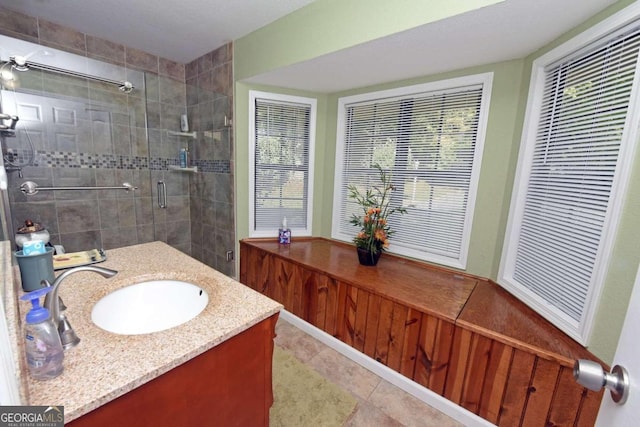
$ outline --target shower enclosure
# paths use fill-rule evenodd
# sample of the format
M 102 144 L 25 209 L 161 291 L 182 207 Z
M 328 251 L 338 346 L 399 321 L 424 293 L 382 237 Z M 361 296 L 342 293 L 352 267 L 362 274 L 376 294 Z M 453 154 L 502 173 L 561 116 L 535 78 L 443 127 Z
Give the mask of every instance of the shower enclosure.
M 180 116 L 186 112 L 186 91 L 184 82 L 162 81 L 156 76 L 0 35 L 1 113 L 18 120 L 1 122 L 7 128 L 0 130 L 2 149 L 2 165 L 7 172 L 7 190 L 2 192 L 2 240 L 10 240 L 17 229 L 28 219 L 47 227 L 53 244 L 62 245 L 68 253 L 96 248 L 108 249 L 156 240 L 161 240 L 191 255 L 190 173 L 171 169 L 178 164 L 178 151 L 183 147 L 193 148 L 195 137 L 178 133 Z M 42 188 L 54 187 L 58 189 L 28 195 L 19 188 L 29 180 Z M 125 182 L 137 187 L 135 191 L 98 188 L 122 186 Z

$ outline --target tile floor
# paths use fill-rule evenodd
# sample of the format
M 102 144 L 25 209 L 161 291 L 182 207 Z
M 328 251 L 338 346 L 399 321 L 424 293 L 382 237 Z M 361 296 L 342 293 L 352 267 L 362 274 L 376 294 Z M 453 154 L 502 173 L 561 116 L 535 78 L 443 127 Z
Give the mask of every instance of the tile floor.
M 346 423 L 346 427 L 387 427 L 401 426 L 440 427 L 461 426 L 461 424 L 383 379 L 302 331 L 280 317 L 276 326 L 276 344 L 290 351 L 301 361 L 315 370 L 330 381 L 351 393 L 358 401 L 357 409 Z

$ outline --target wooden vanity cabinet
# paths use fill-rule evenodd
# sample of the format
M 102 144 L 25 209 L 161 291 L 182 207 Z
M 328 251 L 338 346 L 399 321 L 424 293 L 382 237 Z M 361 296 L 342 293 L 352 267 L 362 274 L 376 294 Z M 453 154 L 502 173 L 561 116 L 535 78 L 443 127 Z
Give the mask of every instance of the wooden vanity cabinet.
M 272 359 L 277 313 L 215 347 L 133 390 L 67 424 L 71 427 L 152 426 L 269 426 L 269 410 L 273 402 L 272 381 Z
M 602 395 L 579 386 L 571 376 L 574 359 L 583 358 L 600 361 L 545 320 L 491 281 L 384 254 L 376 267 L 360 267 L 353 246 L 325 239 L 297 239 L 289 245 L 278 245 L 274 239 L 246 239 L 240 242 L 240 282 L 281 303 L 291 313 L 407 377 L 495 424 L 503 426 L 590 426 L 594 424 Z

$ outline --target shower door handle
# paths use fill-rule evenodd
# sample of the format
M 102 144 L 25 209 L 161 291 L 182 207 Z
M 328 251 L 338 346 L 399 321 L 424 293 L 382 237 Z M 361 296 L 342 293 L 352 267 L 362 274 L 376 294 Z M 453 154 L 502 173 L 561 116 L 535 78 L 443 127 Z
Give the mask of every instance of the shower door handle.
M 167 206 L 167 200 L 166 185 L 164 181 L 158 181 L 157 186 L 158 207 L 161 208 L 166 208 Z

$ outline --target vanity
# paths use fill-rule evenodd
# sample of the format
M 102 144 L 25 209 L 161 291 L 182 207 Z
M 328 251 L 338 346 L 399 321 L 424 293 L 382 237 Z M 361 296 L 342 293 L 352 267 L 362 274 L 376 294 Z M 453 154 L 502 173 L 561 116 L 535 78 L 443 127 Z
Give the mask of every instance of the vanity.
M 71 426 L 130 425 L 269 425 L 269 409 L 273 401 L 271 377 L 274 330 L 281 305 L 161 242 L 154 242 L 107 251 L 107 261 L 95 265 L 119 271 L 110 280 L 89 272 L 79 272 L 68 276 L 60 286 L 59 294 L 67 308 L 65 314 L 81 341 L 77 346 L 65 351 L 64 374 L 49 381 L 34 381 L 26 373 L 21 345 L 20 320 L 28 306 L 20 302 L 20 314 L 8 312 L 9 328 L 19 342 L 15 352 L 24 403 L 31 405 L 64 405 L 65 423 Z M 178 280 L 198 285 L 208 294 L 209 302 L 198 316 L 178 326 L 154 333 L 137 335 L 119 335 L 100 329 L 91 320 L 92 309 L 96 302 L 113 291 L 130 285 L 153 280 Z M 20 281 L 16 266 L 14 272 Z

